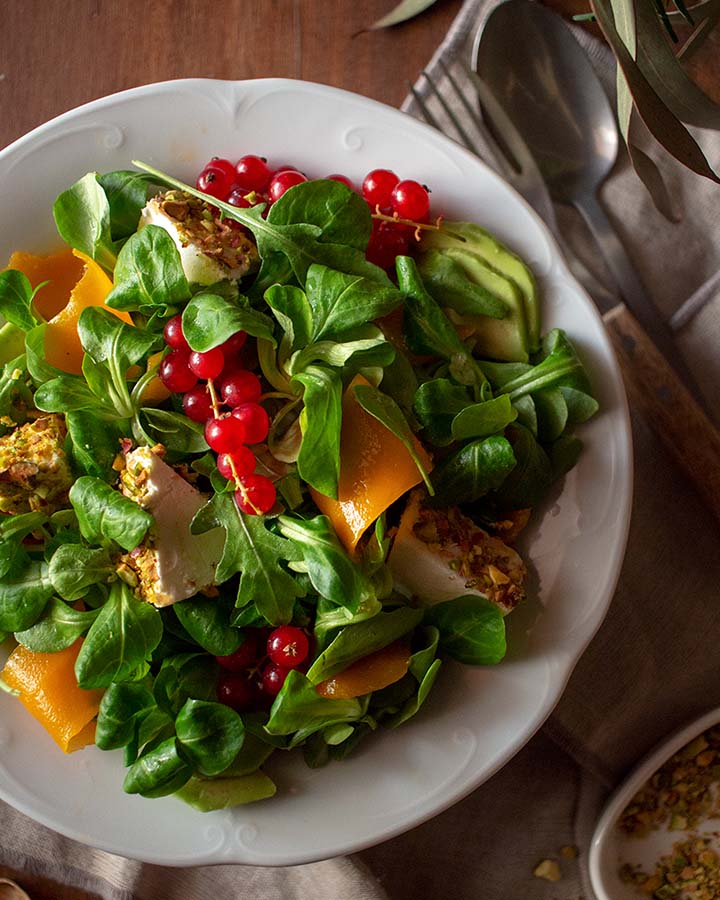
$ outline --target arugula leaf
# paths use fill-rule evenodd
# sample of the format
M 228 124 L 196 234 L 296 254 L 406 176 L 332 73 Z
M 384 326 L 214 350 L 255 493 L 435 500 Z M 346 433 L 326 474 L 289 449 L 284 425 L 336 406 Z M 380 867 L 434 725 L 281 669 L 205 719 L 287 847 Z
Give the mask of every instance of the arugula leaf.
M 163 228 L 150 224 L 130 236 L 118 254 L 113 280 L 115 285 L 105 300 L 106 305 L 118 310 L 133 311 L 138 310 L 144 315 L 149 316 L 158 311 L 164 316 L 180 307 L 190 296 L 190 290 L 182 265 L 179 252 L 170 234 Z
M 191 298 L 182 315 L 183 332 L 192 349 L 203 352 L 217 346 L 239 331 L 243 331 L 257 338 L 265 340 L 275 346 L 273 322 L 269 316 L 250 307 L 246 298 L 240 298 L 236 301 L 204 291 Z
M 295 599 L 303 595 L 301 585 L 282 567 L 281 562 L 300 558 L 300 553 L 293 543 L 269 531 L 264 517 L 246 515 L 239 510 L 231 493 L 216 493 L 196 515 L 191 526 L 192 533 L 201 533 L 219 525 L 225 530 L 226 538 L 223 554 L 216 571 L 216 582 L 222 583 L 237 573 L 241 573 L 236 605 L 241 608 L 255 605 L 270 625 L 288 624 L 292 617 Z
M 485 598 L 473 595 L 466 595 L 432 606 L 426 614 L 425 622 L 438 628 L 440 636 L 439 645 L 441 650 L 454 659 L 467 665 L 488 665 L 500 663 L 506 652 L 505 620 L 497 607 Z
M 136 599 L 128 585 L 119 581 L 112 584 L 107 602 L 100 610 L 83 643 L 75 664 L 75 671 L 79 686 L 85 689 L 106 688 L 113 682 L 131 680 L 138 667 L 148 660 L 161 639 L 163 628 L 159 612 L 149 603 Z
M 84 538 L 92 544 L 102 544 L 113 540 L 126 550 L 132 550 L 139 545 L 153 521 L 152 515 L 132 500 L 124 496 L 100 479 L 89 476 L 83 476 L 76 480 L 69 492 L 70 501 L 77 515 L 80 529 Z
M 40 618 L 27 629 L 15 632 L 15 637 L 18 642 L 33 652 L 46 653 L 57 652 L 70 646 L 79 637 L 86 633 L 99 614 L 99 610 L 80 611 L 75 609 L 56 597 L 51 597 Z
M 359 568 L 349 557 L 337 537 L 327 517 L 320 515 L 308 520 L 289 516 L 279 516 L 278 523 L 281 533 L 301 549 L 304 564 L 313 587 L 322 596 L 354 613 L 363 602 L 370 602 L 374 597 L 372 585 Z
M 25 273 L 12 269 L 6 269 L 0 273 L 0 315 L 4 316 L 5 320 L 23 331 L 28 332 L 36 326 L 37 321 L 32 309 L 32 301 L 41 284 L 34 291 L 31 284 Z
M 298 473 L 303 480 L 324 495 L 337 500 L 338 483 L 340 471 L 340 443 L 342 416 L 342 383 L 339 373 L 334 369 L 309 364 L 303 372 L 296 374 L 291 381 L 303 384 L 303 408 L 299 418 L 302 440 L 297 460 Z
M 418 453 L 415 437 L 402 412 L 394 400 L 371 385 L 358 384 L 354 388 L 354 395 L 358 403 L 365 411 L 388 429 L 405 446 L 423 479 L 431 496 L 435 491 L 427 471 Z
M 89 256 L 110 272 L 114 270 L 116 259 L 112 238 L 110 208 L 107 197 L 99 183 L 97 174 L 91 172 L 84 176 L 68 189 L 59 195 L 53 206 L 53 214 L 59 234 L 68 244 Z

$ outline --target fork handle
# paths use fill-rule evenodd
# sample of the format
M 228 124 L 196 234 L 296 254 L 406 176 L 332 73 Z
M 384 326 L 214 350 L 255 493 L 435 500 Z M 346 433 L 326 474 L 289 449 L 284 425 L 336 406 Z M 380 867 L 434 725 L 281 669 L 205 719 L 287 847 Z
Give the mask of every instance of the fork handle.
M 614 228 L 594 194 L 588 193 L 577 199 L 574 204 L 588 226 L 608 267 L 614 278 L 620 294 L 638 322 L 697 399 L 701 395 L 694 380 L 674 341 L 671 330 L 664 321 L 647 292 Z
M 720 434 L 644 330 L 626 306 L 621 303 L 602 316 L 620 363 L 632 410 L 638 411 L 653 430 L 666 451 L 695 487 L 708 508 L 720 523 Z

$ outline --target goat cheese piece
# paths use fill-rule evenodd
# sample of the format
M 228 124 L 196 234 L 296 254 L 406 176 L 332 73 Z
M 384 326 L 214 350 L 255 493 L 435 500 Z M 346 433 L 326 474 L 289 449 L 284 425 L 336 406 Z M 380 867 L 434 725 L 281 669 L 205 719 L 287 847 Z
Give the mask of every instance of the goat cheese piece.
M 188 281 L 205 285 L 224 280 L 236 280 L 257 269 L 259 265 L 259 257 L 256 245 L 238 225 L 213 213 L 206 203 L 182 191 L 168 191 L 148 201 L 141 214 L 140 227 L 151 224 L 164 228 L 172 238 L 180 254 L 182 266 Z
M 455 507 L 445 510 L 422 506 L 420 492 L 414 491 L 402 516 L 388 559 L 388 564 L 397 587 L 415 597 L 422 605 L 431 605 L 465 595 L 482 596 L 494 603 L 504 615 L 508 613 L 526 596 L 523 583 L 528 572 L 518 553 L 496 537 L 489 535 Z
M 161 459 L 160 455 L 152 448 L 140 447 L 126 455 L 125 468 L 121 474 L 121 491 L 152 514 L 154 523 L 144 544 L 128 555 L 125 560 L 137 577 L 139 590 L 144 599 L 158 607 L 166 606 L 190 597 L 214 585 L 216 568 L 222 556 L 225 540 L 224 530 L 219 527 L 201 534 L 191 534 L 190 527 L 193 517 L 208 499 Z

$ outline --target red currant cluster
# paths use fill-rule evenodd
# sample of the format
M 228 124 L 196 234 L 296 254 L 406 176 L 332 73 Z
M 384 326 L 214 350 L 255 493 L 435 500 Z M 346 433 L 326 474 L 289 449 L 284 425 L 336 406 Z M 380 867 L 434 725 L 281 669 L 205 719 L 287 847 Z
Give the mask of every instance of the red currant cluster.
M 278 694 L 290 670 L 302 666 L 307 661 L 310 649 L 308 635 L 300 628 L 289 624 L 273 629 L 267 637 L 264 629 L 247 629 L 242 645 L 232 654 L 215 658 L 223 670 L 218 680 L 216 691 L 218 700 L 239 712 L 246 712 L 263 707 Z
M 425 186 L 414 180 L 402 180 L 393 171 L 386 169 L 375 169 L 367 174 L 362 185 L 361 194 L 377 217 L 373 219 L 373 228 L 366 253 L 368 260 L 385 269 L 393 266 L 397 255 L 406 255 L 418 225 L 428 222 L 430 209 L 429 192 Z
M 265 441 L 269 430 L 269 416 L 259 402 L 262 392 L 260 378 L 245 367 L 241 353 L 247 337 L 244 331 L 238 332 L 216 348 L 203 352 L 192 351 L 183 333 L 181 315 L 176 315 L 166 322 L 163 334 L 170 351 L 161 361 L 158 373 L 160 380 L 170 392 L 183 394 L 183 409 L 188 418 L 205 426 L 205 438 L 210 448 L 218 454 L 217 465 L 221 475 L 236 484 L 235 498 L 239 508 L 245 513 L 259 515 L 268 512 L 275 503 L 276 491 L 273 482 L 262 474 L 255 473 L 256 458 L 249 446 Z
M 290 187 L 308 180 L 306 176 L 292 166 L 283 166 L 275 170 L 271 169 L 264 158 L 254 155 L 245 155 L 234 165 L 230 160 L 217 157 L 211 159 L 197 178 L 196 188 L 218 199 L 240 208 L 246 208 L 261 202 L 271 204 L 280 198 Z
M 367 259 L 385 269 L 394 265 L 396 256 L 407 253 L 418 224 L 428 223 L 430 209 L 429 192 L 425 186 L 414 180 L 402 180 L 389 169 L 374 169 L 365 176 L 360 192 L 374 215 L 372 232 L 367 250 Z M 245 155 L 234 165 L 230 160 L 216 157 L 210 160 L 199 175 L 195 185 L 199 190 L 237 207 L 246 208 L 261 202 L 271 205 L 291 187 L 308 180 L 307 176 L 288 164 L 272 170 L 264 157 Z M 350 179 L 340 174 L 332 174 L 325 177 L 342 183 L 352 190 L 357 190 Z

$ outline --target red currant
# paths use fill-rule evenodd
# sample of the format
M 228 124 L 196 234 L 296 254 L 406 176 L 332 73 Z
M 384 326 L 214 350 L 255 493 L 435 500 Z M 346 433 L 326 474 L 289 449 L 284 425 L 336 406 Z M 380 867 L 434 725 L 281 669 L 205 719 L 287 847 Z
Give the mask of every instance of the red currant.
M 211 449 L 218 453 L 235 453 L 239 446 L 245 443 L 245 427 L 239 419 L 228 415 L 216 419 L 212 419 L 207 422 L 205 428 L 205 438 Z
M 394 188 L 391 195 L 391 202 L 393 210 L 399 217 L 416 221 L 422 221 L 428 216 L 430 203 L 427 189 L 417 181 L 409 180 L 402 180 Z
M 193 388 L 197 382 L 197 376 L 189 369 L 188 365 L 190 353 L 183 349 L 175 349 L 165 356 L 159 365 L 158 374 L 161 381 L 168 390 L 177 393 L 183 393 Z
M 249 402 L 237 406 L 233 409 L 231 415 L 242 423 L 246 435 L 244 443 L 255 444 L 261 442 L 267 437 L 269 430 L 269 417 L 264 408 L 257 403 Z
M 249 208 L 251 204 L 246 197 L 247 191 L 241 188 L 234 187 L 227 196 L 226 201 L 229 204 L 238 208 Z
M 216 656 L 216 661 L 225 669 L 232 672 L 238 672 L 250 667 L 257 661 L 258 655 L 258 645 L 256 634 L 252 631 L 247 631 L 244 635 L 243 640 L 238 649 L 231 654 L 224 656 Z
M 326 180 L 331 180 L 343 184 L 351 190 L 356 190 L 351 180 L 347 177 L 341 174 L 331 174 L 326 177 Z
M 222 372 L 225 362 L 223 351 L 218 346 L 207 351 L 202 352 L 194 351 L 190 353 L 188 363 L 189 368 L 200 378 L 207 379 L 214 379 Z
M 204 423 L 213 417 L 214 413 L 211 398 L 207 389 L 206 385 L 202 384 L 194 387 L 183 396 L 183 409 L 188 418 L 195 422 Z
M 307 177 L 297 170 L 285 169 L 274 174 L 269 184 L 268 191 L 270 201 L 275 202 L 290 188 L 296 185 L 308 181 Z
M 221 344 L 219 348 L 223 353 L 226 359 L 229 359 L 238 354 L 245 344 L 247 339 L 247 334 L 243 331 L 238 331 Z
M 362 195 L 366 201 L 373 209 L 377 206 L 384 208 L 391 206 L 391 194 L 393 189 L 400 179 L 395 173 L 390 170 L 384 169 L 375 169 L 368 173 L 363 182 L 362 187 Z
M 400 226 L 384 222 L 378 225 L 374 225 L 366 252 L 367 259 L 382 268 L 387 269 L 394 265 L 396 257 L 407 253 L 409 240 L 406 230 Z
M 182 328 L 182 320 L 181 315 L 175 315 L 166 322 L 163 331 L 164 340 L 169 347 L 173 349 L 180 349 L 189 350 L 189 345 L 184 335 Z
M 230 454 L 224 453 L 219 454 L 217 461 L 218 470 L 222 476 L 228 480 L 232 480 L 236 476 L 241 477 L 253 473 L 256 465 L 256 457 L 248 447 L 241 445 Z M 233 470 L 232 466 L 234 466 L 235 472 Z
M 244 189 L 245 193 L 252 191 L 262 191 L 267 185 L 270 180 L 272 174 L 265 159 L 261 157 L 253 155 L 244 155 L 237 163 L 235 170 L 235 178 L 236 182 L 240 188 Z
M 277 696 L 281 689 L 291 669 L 280 666 L 272 662 L 264 668 L 262 675 L 262 688 L 265 693 L 271 696 Z
M 274 505 L 276 498 L 276 490 L 274 484 L 265 476 L 258 474 L 251 474 L 239 478 L 241 487 L 235 491 L 235 497 L 237 504 L 241 511 L 251 515 L 259 515 L 267 513 Z
M 258 687 L 255 681 L 245 673 L 226 671 L 219 676 L 216 688 L 216 695 L 219 702 L 229 706 L 239 712 L 245 712 L 258 708 L 260 699 Z
M 267 642 L 267 654 L 273 663 L 286 668 L 295 668 L 304 662 L 309 652 L 309 641 L 305 632 L 300 628 L 290 625 L 277 627 L 270 635 Z
M 222 381 L 221 394 L 224 402 L 231 407 L 237 407 L 245 403 L 256 402 L 260 399 L 262 392 L 261 382 L 257 375 L 247 370 L 242 370 L 230 375 Z
M 223 201 L 228 195 L 235 181 L 235 169 L 228 160 L 213 158 L 206 166 L 197 178 L 196 185 L 197 189 Z

